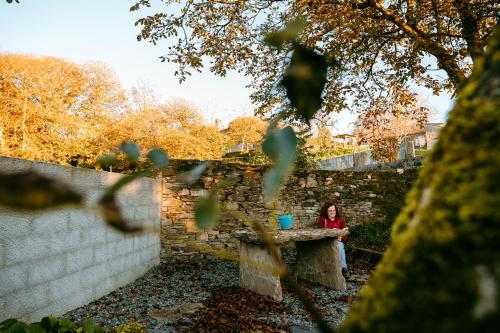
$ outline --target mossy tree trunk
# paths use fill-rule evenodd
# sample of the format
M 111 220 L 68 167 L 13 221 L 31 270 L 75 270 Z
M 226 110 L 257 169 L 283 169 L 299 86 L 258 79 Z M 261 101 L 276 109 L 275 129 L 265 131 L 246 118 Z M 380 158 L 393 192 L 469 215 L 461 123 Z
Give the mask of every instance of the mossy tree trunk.
M 459 94 L 459 98 L 449 117 L 448 123 L 441 133 L 438 144 L 425 162 L 418 179 L 407 197 L 406 206 L 396 220 L 392 235 L 393 241 L 369 283 L 362 291 L 343 325 L 339 328 L 339 332 L 454 332 L 498 332 L 500 328 L 500 104 L 500 31 L 498 26 L 484 58 L 477 61 L 472 75 L 464 84 Z

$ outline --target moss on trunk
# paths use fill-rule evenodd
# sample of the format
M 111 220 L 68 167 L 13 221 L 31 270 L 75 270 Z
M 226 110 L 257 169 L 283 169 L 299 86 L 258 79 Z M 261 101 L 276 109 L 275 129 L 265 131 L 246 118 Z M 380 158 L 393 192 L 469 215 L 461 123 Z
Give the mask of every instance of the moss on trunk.
M 457 103 L 450 114 L 448 123 L 440 135 L 439 142 L 425 162 L 420 174 L 406 200 L 406 205 L 393 226 L 392 244 L 368 284 L 362 291 L 358 300 L 353 306 L 345 322 L 339 328 L 339 332 L 498 332 L 500 325 L 500 96 L 500 29 L 497 27 L 485 57 L 476 63 L 473 74 L 462 87 Z

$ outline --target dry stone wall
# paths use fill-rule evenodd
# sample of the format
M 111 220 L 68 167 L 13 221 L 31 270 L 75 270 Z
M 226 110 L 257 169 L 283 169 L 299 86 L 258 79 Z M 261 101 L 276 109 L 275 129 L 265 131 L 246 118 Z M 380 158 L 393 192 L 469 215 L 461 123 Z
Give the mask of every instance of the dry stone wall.
M 231 234 L 232 230 L 244 228 L 244 224 L 226 212 L 221 217 L 221 221 L 214 230 L 201 230 L 196 227 L 194 220 L 194 204 L 209 192 L 212 187 L 227 175 L 236 175 L 237 181 L 219 193 L 220 200 L 227 208 L 246 214 L 251 218 L 267 224 L 276 222 L 276 212 L 265 206 L 263 194 L 262 179 L 265 167 L 249 166 L 216 162 L 211 162 L 207 170 L 199 180 L 188 185 L 177 180 L 178 175 L 194 167 L 201 162 L 193 161 L 173 161 L 169 168 L 163 175 L 163 192 L 161 225 L 162 231 L 162 258 L 166 261 L 200 258 L 214 255 L 202 248 L 208 246 L 215 250 L 224 250 L 234 254 L 238 248 L 238 241 Z M 279 197 L 279 206 L 290 211 L 294 216 L 294 228 L 314 227 L 321 205 L 327 201 L 334 201 L 340 206 L 349 226 L 364 223 L 392 220 L 404 203 L 404 197 L 417 175 L 417 171 L 400 169 L 383 171 L 313 171 L 297 170 L 288 180 Z

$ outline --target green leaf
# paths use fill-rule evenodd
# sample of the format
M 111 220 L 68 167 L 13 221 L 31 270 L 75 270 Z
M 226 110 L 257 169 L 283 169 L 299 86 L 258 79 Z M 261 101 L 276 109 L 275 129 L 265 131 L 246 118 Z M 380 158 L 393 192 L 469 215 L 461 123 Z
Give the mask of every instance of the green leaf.
M 266 154 L 275 164 L 272 169 L 268 170 L 264 175 L 263 181 L 264 183 L 264 193 L 267 200 L 271 199 L 273 195 L 277 192 L 282 183 L 292 168 L 297 157 L 296 149 L 297 143 L 297 138 L 292 128 L 288 126 L 282 129 L 272 128 L 268 132 L 265 140 L 263 144 L 263 150 Z
M 272 129 L 271 130 L 271 125 L 270 128 L 267 133 L 266 137 L 262 145 L 262 147 L 263 151 L 270 160 L 274 163 L 278 162 L 279 154 L 279 145 L 278 138 L 276 134 L 276 128 Z
M 137 161 L 140 155 L 140 149 L 138 145 L 133 142 L 129 141 L 127 141 L 122 143 L 119 147 L 120 150 L 126 155 L 129 160 L 133 161 Z
M 51 332 L 56 333 L 57 331 L 58 323 L 57 319 L 53 316 L 47 316 L 49 317 L 44 317 L 39 324 L 40 326 L 48 332 L 50 333 Z
M 280 84 L 286 89 L 287 96 L 291 104 L 297 111 L 300 117 L 304 120 L 309 123 L 313 116 L 321 107 L 323 100 L 322 95 L 326 82 L 328 65 L 325 56 L 318 54 L 312 50 L 301 45 L 295 44 L 293 53 L 290 64 Z
M 267 199 L 271 198 L 278 189 L 281 184 L 282 176 L 278 171 L 277 169 L 273 168 L 265 173 L 263 177 L 264 190 L 264 194 Z
M 96 329 L 96 327 L 93 322 L 92 319 L 87 317 L 87 318 L 84 319 L 82 327 L 82 332 L 80 333 L 95 333 Z
M 204 162 L 191 169 L 190 171 L 177 175 L 177 180 L 181 182 L 187 183 L 189 184 L 194 182 L 198 179 L 208 166 L 208 162 Z
M 40 324 L 36 323 L 29 325 L 27 329 L 25 330 L 29 333 L 47 333 L 47 332 Z
M 123 177 L 105 191 L 98 202 L 105 221 L 108 225 L 122 232 L 127 233 L 139 232 L 144 229 L 140 226 L 130 225 L 125 219 L 122 214 L 119 206 L 116 202 L 116 194 L 120 189 L 140 176 L 149 176 L 151 171 L 147 170 L 139 173 L 134 173 Z
M 75 324 L 69 319 L 64 317 L 62 319 L 61 317 L 59 324 L 58 333 L 64 333 L 71 332 L 75 332 L 76 328 Z
M 4 332 L 5 331 L 10 327 L 19 321 L 16 319 L 11 318 L 0 322 L 0 332 Z
M 269 45 L 273 46 L 277 48 L 282 48 L 284 43 L 294 41 L 297 37 L 302 31 L 304 29 L 305 23 L 304 19 L 298 17 L 288 22 L 283 30 L 271 32 L 265 37 L 264 42 Z
M 282 160 L 288 164 L 293 162 L 296 158 L 296 154 L 297 138 L 293 129 L 289 125 L 279 131 L 278 136 L 278 145 L 280 153 L 280 160 Z
M 297 139 L 295 133 L 291 127 L 287 126 L 286 128 L 280 129 L 274 128 L 268 131 L 266 138 L 262 144 L 262 148 L 264 152 L 274 163 L 278 163 L 282 160 L 288 163 L 296 159 L 296 151 Z
M 97 162 L 101 167 L 105 167 L 106 168 L 113 165 L 117 163 L 117 158 L 116 154 L 112 153 L 108 154 L 106 154 L 99 157 L 97 161 Z
M 11 208 L 20 209 L 28 209 L 32 210 L 53 208 L 69 204 L 82 204 L 82 195 L 76 192 L 67 185 L 59 181 L 39 174 L 32 171 L 13 174 L 0 174 L 0 205 L 6 206 Z
M 104 219 L 107 225 L 121 232 L 126 233 L 133 233 L 140 232 L 143 230 L 142 226 L 132 225 L 124 218 L 122 214 L 119 206 L 116 202 L 115 195 L 113 194 L 111 195 L 103 196 L 99 202 L 99 205 Z
M 19 321 L 9 327 L 5 332 L 6 333 L 27 333 L 28 327 L 28 326 L 26 323 Z
M 220 207 L 218 199 L 215 195 L 209 195 L 198 203 L 195 210 L 195 221 L 197 226 L 201 228 L 211 228 L 216 225 L 219 218 L 220 211 Z
M 153 148 L 148 152 L 147 156 L 157 167 L 162 168 L 163 168 L 168 165 L 170 161 L 169 158 L 165 152 L 160 148 Z

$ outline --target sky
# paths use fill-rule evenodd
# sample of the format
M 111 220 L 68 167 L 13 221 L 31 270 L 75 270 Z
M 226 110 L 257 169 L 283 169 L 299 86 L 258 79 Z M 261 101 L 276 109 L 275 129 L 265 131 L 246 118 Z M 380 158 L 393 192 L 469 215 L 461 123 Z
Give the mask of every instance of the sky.
M 194 72 L 182 85 L 174 75 L 176 64 L 162 63 L 159 58 L 166 50 L 165 43 L 160 43 L 155 46 L 147 42 L 137 42 L 136 37 L 141 28 L 133 25 L 137 19 L 164 7 L 160 7 L 132 12 L 128 9 L 136 2 L 132 0 L 20 0 L 19 4 L 7 4 L 5 0 L 0 0 L 0 52 L 7 52 L 59 57 L 81 64 L 91 61 L 102 61 L 115 71 L 123 87 L 127 89 L 145 84 L 150 85 L 163 102 L 178 98 L 185 99 L 196 105 L 206 121 L 213 124 L 217 118 L 224 124 L 239 116 L 251 115 L 254 108 L 249 97 L 251 90 L 245 87 L 251 80 L 239 73 L 233 72 L 222 78 L 211 74 L 208 68 L 201 73 Z M 438 110 L 433 121 L 442 121 L 453 104 L 449 95 L 434 96 L 428 91 L 419 89 L 423 102 Z M 332 130 L 333 134 L 347 133 L 353 129 L 354 116 L 346 112 L 335 116 L 336 124 Z

